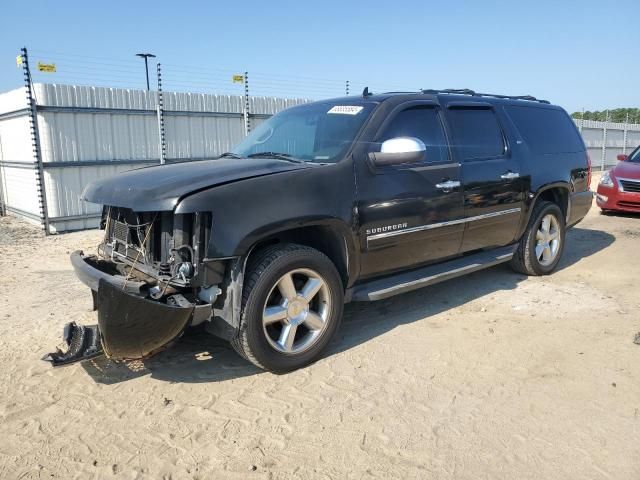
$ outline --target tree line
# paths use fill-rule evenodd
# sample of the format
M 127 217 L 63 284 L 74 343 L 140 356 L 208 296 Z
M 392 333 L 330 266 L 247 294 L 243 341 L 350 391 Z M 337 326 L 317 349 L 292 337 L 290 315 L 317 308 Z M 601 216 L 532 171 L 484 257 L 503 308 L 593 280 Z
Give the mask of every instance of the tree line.
M 599 121 L 607 121 L 619 123 L 625 123 L 628 118 L 629 123 L 640 123 L 640 108 L 619 108 L 603 111 L 594 111 L 574 112 L 570 115 L 575 119 L 579 119 Z

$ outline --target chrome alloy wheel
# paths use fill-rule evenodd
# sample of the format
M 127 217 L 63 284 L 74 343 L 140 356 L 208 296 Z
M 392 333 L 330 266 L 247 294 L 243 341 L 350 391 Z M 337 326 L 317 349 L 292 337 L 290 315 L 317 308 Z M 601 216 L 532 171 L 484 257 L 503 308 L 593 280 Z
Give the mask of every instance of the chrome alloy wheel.
M 310 269 L 296 269 L 285 274 L 275 284 L 267 297 L 263 311 L 262 320 L 265 336 L 271 346 L 279 352 L 287 354 L 297 354 L 306 350 L 316 343 L 325 331 L 329 314 L 331 310 L 331 299 L 329 287 L 323 278 L 316 272 Z
M 552 214 L 548 214 L 544 216 L 536 233 L 536 242 L 535 253 L 539 263 L 543 266 L 548 266 L 552 264 L 556 258 L 560 248 L 561 237 L 560 236 L 560 227 L 557 218 Z

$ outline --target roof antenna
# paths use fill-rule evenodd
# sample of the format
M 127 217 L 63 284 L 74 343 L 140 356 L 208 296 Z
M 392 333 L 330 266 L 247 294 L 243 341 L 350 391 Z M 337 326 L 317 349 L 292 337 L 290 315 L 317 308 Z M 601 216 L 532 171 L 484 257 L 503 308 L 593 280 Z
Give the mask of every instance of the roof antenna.
M 366 98 L 367 97 L 372 95 L 373 94 L 369 92 L 369 88 L 367 87 L 365 87 L 362 93 L 362 96 Z

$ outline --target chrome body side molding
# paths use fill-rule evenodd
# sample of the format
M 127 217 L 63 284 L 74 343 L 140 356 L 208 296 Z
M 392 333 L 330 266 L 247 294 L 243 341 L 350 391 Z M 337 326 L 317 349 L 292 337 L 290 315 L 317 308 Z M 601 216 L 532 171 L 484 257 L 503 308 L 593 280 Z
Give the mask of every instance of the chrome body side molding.
M 427 230 L 454 225 L 466 223 L 504 215 L 509 214 L 517 213 L 521 211 L 521 207 L 517 207 L 498 212 L 493 212 L 491 213 L 442 222 L 413 227 L 370 235 L 367 238 L 367 243 L 384 238 L 385 238 Z

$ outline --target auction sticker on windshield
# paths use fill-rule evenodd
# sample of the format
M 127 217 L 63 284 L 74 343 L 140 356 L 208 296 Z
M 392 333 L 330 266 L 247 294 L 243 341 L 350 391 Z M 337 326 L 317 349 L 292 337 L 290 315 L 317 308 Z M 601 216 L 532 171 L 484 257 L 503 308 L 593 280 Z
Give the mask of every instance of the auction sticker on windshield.
M 334 106 L 326 113 L 331 114 L 356 115 L 363 110 L 363 106 Z

